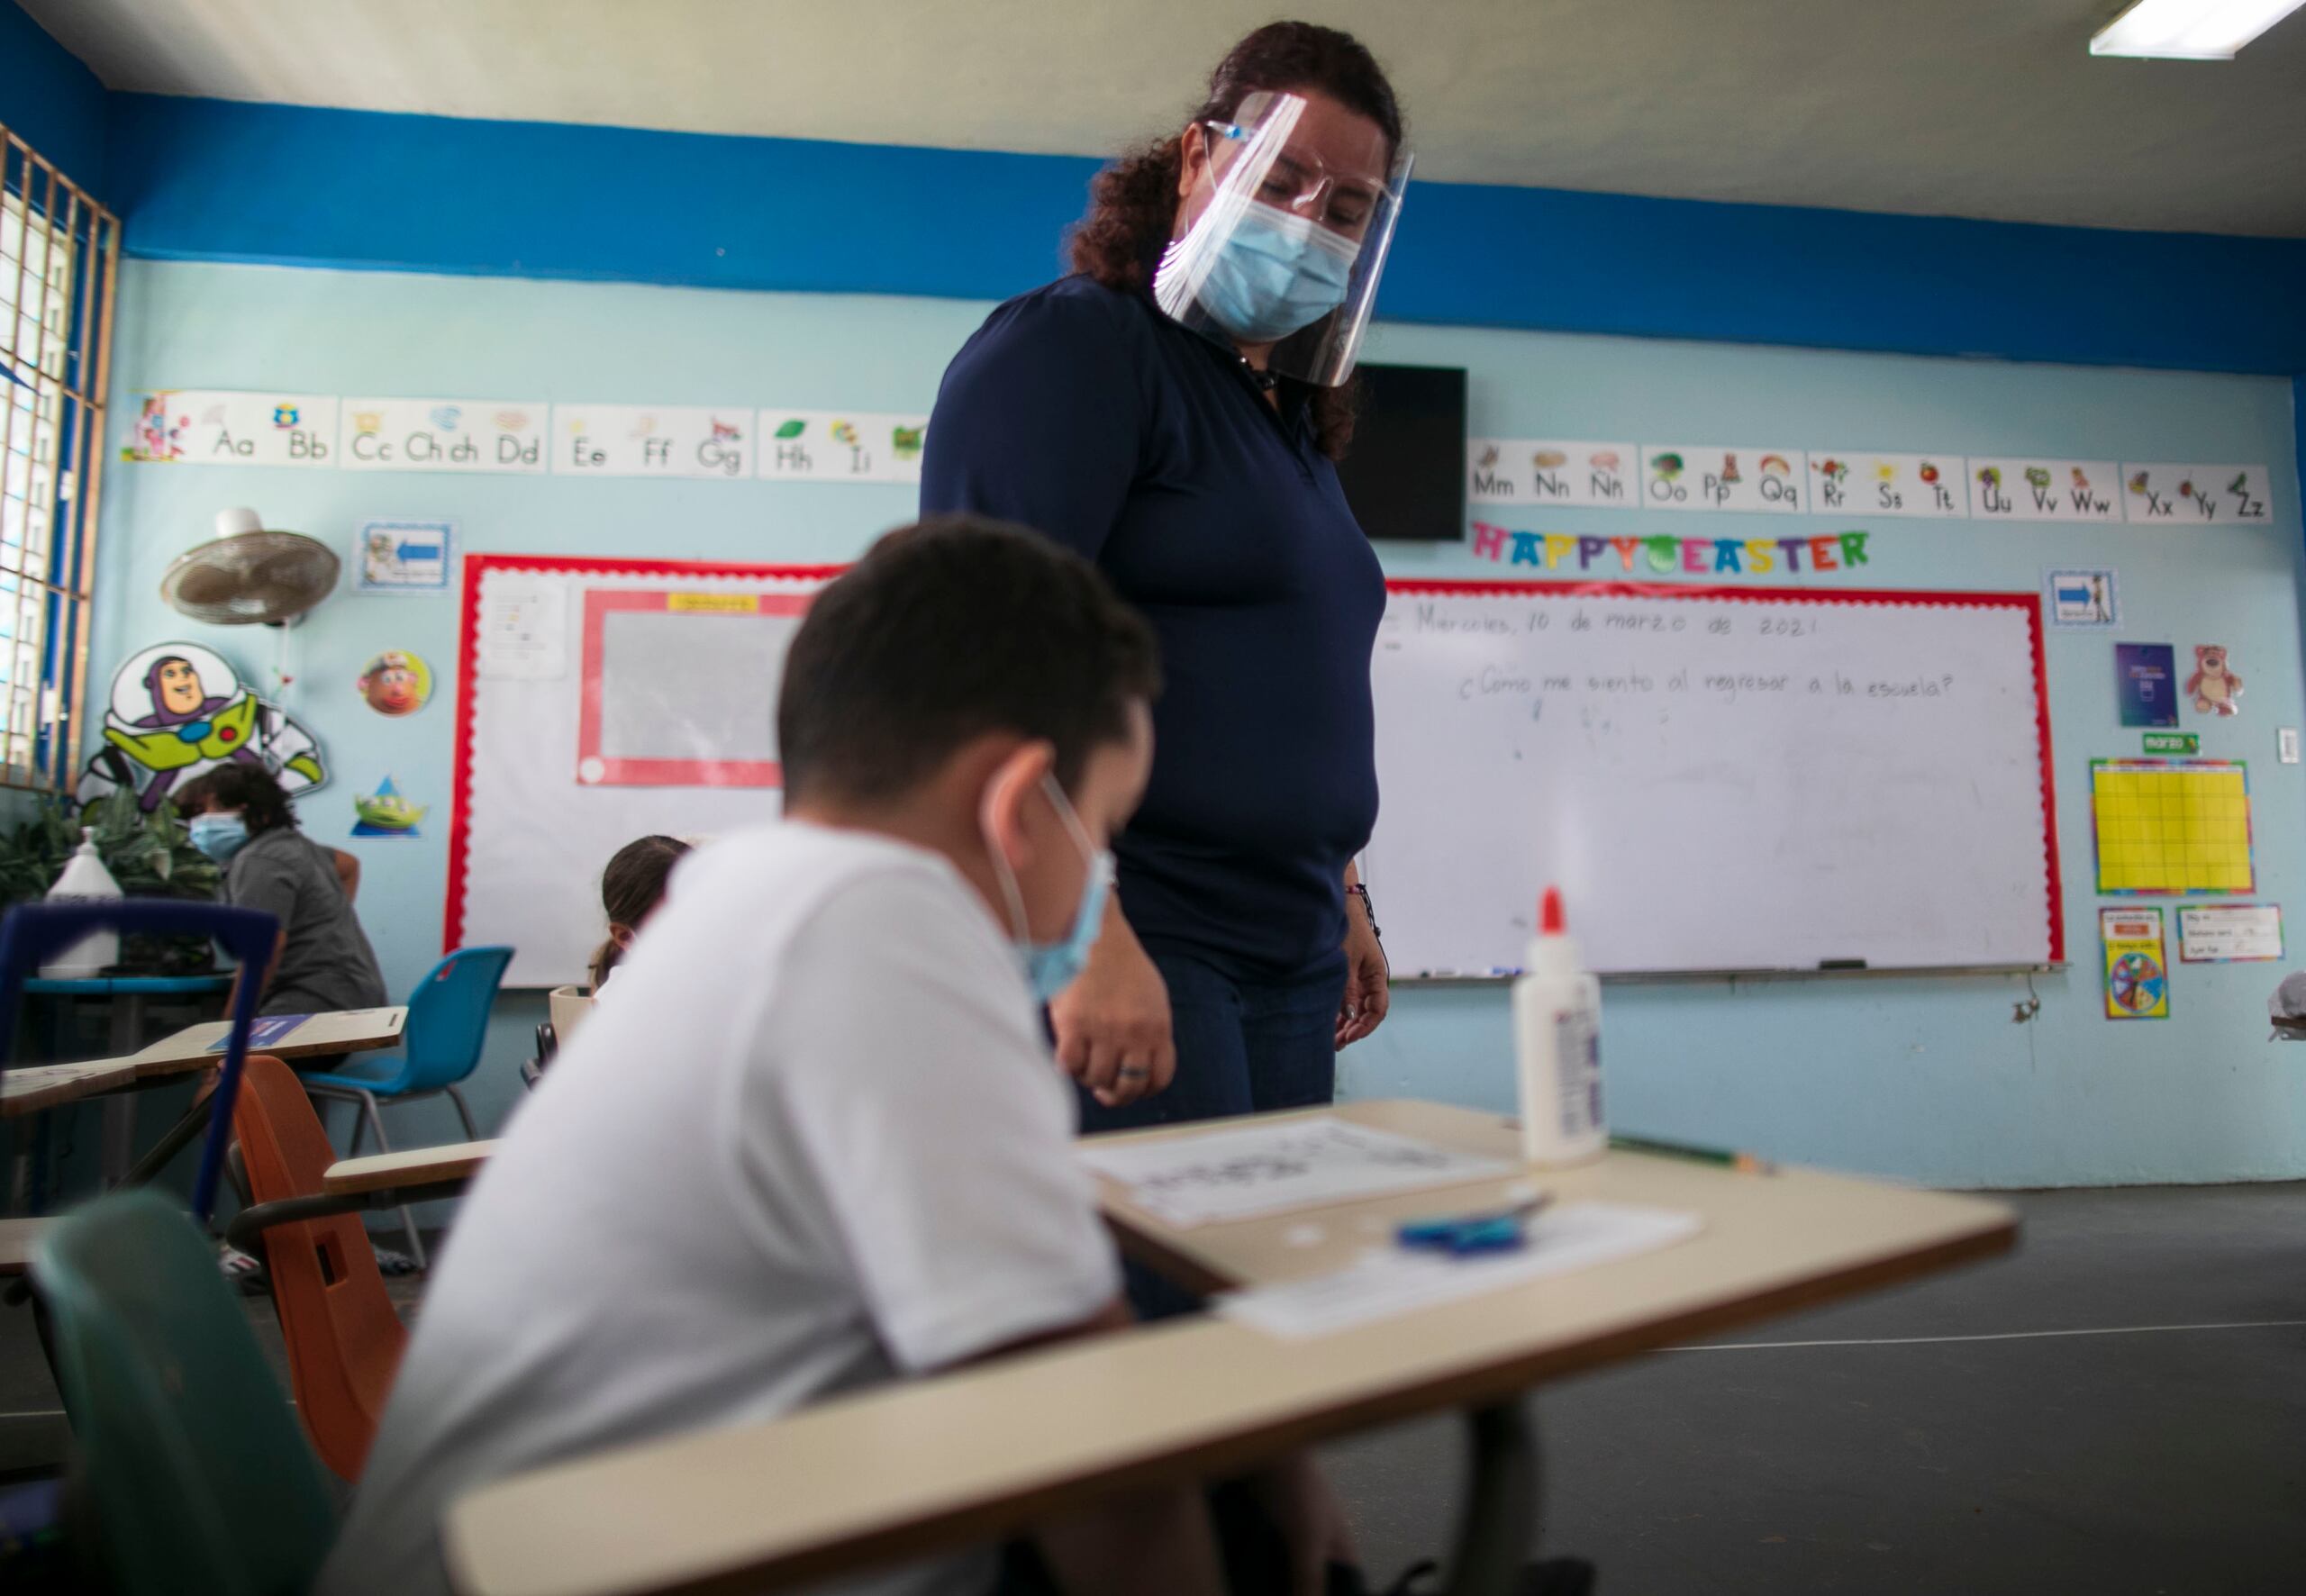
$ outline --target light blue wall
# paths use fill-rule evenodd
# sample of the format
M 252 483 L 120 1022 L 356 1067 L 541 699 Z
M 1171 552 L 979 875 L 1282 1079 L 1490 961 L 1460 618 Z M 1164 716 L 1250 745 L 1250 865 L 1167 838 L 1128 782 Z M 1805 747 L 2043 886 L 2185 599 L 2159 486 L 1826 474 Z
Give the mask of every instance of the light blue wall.
M 2306 1174 L 2306 1102 L 2294 1065 L 2262 1039 L 2270 966 L 2182 970 L 2170 1022 L 2114 1026 L 2098 1019 L 2084 771 L 2089 756 L 2138 751 L 2137 734 L 2115 728 L 2110 648 L 2104 636 L 2053 635 L 2050 657 L 2073 971 L 2040 981 L 2041 1020 L 2011 1024 L 2023 981 L 2000 977 L 1612 987 L 1608 1002 L 1610 1091 L 1621 1126 L 1748 1145 L 1779 1156 L 1955 1184 L 2218 1179 Z M 1878 585 L 2036 588 L 2047 564 L 2119 566 L 2129 639 L 2230 643 L 2248 683 L 2242 718 L 2205 732 L 2204 753 L 2252 760 L 2264 895 L 2279 900 L 2306 880 L 2299 768 L 2273 765 L 2274 727 L 2306 721 L 2299 630 L 2300 534 L 2292 385 L 2287 380 L 1944 360 L 1439 327 L 1386 326 L 1370 355 L 1471 367 L 1475 429 L 1511 436 L 1754 438 L 1805 446 L 2263 461 L 2273 467 L 2279 525 L 2254 534 L 1880 523 L 1872 578 Z M 320 392 L 902 409 L 922 405 L 983 304 L 138 262 L 123 274 L 114 387 L 282 385 Z M 158 601 L 159 572 L 222 506 L 241 503 L 345 547 L 357 520 L 384 515 L 457 517 L 471 549 L 818 562 L 844 558 L 912 509 L 905 488 L 466 477 L 114 465 L 108 473 L 98 591 L 96 683 L 126 651 L 165 634 L 204 637 L 252 672 L 268 667 L 272 638 L 190 627 Z M 339 780 L 302 806 L 308 830 L 365 858 L 361 909 L 395 988 L 404 988 L 439 951 L 445 852 L 439 826 L 416 843 L 350 842 L 350 797 L 389 774 L 418 800 L 447 804 L 455 613 L 450 602 L 338 596 L 295 634 L 291 704 L 331 749 Z M 1505 1104 L 1504 995 L 1493 987 L 1405 990 L 1387 1029 L 1345 1056 L 1346 1090 Z M 422 651 L 443 676 L 441 702 L 404 722 L 369 714 L 350 685 L 362 661 L 384 646 Z M 491 1119 L 511 1103 L 534 1004 L 508 1002 L 476 1098 Z M 1456 549 L 1387 551 L 1400 574 L 1497 573 Z M 1690 533 L 1690 519 L 1617 514 L 1605 530 Z M 453 1135 L 450 1120 L 409 1110 L 413 1138 Z M 1580 512 L 1557 511 L 1541 524 L 1576 532 Z

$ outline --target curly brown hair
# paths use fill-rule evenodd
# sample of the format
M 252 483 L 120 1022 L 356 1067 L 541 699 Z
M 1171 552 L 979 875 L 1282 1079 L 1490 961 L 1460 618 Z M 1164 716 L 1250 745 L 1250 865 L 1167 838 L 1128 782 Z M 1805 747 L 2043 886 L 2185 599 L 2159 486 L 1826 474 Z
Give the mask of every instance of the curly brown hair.
M 1257 92 L 1318 92 L 1375 123 L 1386 138 L 1389 156 L 1399 153 L 1404 125 L 1393 87 L 1369 50 L 1347 32 L 1301 22 L 1277 22 L 1259 28 L 1240 41 L 1213 69 L 1205 98 L 1187 123 L 1231 120 L 1247 96 Z M 1141 294 L 1175 229 L 1183 136 L 1173 134 L 1124 154 L 1093 180 L 1089 210 L 1067 235 L 1068 267 L 1110 288 Z M 1283 380 L 1310 405 L 1318 447 L 1331 459 L 1343 458 L 1349 443 L 1358 404 L 1358 382 L 1327 387 Z

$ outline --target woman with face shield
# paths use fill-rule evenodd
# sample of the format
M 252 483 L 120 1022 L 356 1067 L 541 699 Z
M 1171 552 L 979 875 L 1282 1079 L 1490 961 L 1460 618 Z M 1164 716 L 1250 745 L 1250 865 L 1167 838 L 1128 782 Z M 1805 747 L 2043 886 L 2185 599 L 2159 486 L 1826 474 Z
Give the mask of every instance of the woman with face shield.
M 1349 34 L 1300 23 L 1277 23 L 1249 34 L 1216 68 L 1206 99 L 1176 132 L 1106 168 L 1069 243 L 1072 275 L 998 307 L 949 367 L 928 431 L 922 512 L 972 511 L 1031 526 L 1093 559 L 1159 634 L 1167 688 L 1155 711 L 1156 761 L 1143 806 L 1116 844 L 1118 892 L 1083 975 L 1049 1006 L 1059 1058 L 1083 1087 L 1085 1129 L 1306 1106 L 1331 1100 L 1337 1049 L 1371 1033 L 1387 1011 L 1385 962 L 1353 865 L 1377 812 L 1369 658 L 1385 599 L 1380 567 L 1342 496 L 1334 468 L 1352 432 L 1352 373 L 1410 168 L 1395 96 L 1376 61 Z

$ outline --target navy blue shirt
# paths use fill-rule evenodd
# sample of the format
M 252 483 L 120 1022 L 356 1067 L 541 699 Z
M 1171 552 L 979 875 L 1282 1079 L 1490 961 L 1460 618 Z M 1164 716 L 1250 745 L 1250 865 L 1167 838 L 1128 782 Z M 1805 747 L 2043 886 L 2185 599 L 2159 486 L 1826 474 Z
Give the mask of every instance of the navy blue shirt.
M 1378 808 L 1369 660 L 1385 598 L 1382 572 L 1298 402 L 1270 404 L 1232 354 L 1167 319 L 1148 299 L 1071 276 L 996 308 L 947 369 L 928 432 L 921 500 L 922 513 L 969 511 L 1031 526 L 1092 559 L 1158 632 L 1166 688 L 1155 708 L 1156 758 L 1143 805 L 1116 847 L 1122 911 L 1139 936 L 1184 944 L 1243 973 L 1287 974 L 1334 956 L 1344 938 L 1343 869 L 1369 837 Z

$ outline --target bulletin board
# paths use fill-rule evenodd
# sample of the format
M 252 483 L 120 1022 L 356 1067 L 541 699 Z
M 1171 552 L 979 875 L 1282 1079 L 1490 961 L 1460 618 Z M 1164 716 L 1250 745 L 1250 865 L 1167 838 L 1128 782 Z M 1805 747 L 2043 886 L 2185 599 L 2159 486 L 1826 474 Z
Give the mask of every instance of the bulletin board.
M 578 982 L 604 931 L 598 889 L 601 869 L 618 848 L 640 835 L 709 836 L 774 818 L 782 809 L 774 716 L 785 652 L 813 594 L 840 567 L 610 559 L 480 554 L 464 562 L 454 819 L 450 832 L 445 945 L 505 944 L 516 949 L 507 985 L 548 986 Z

